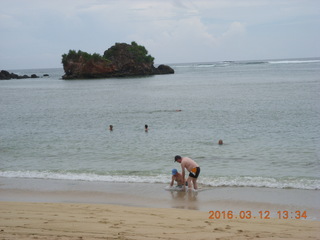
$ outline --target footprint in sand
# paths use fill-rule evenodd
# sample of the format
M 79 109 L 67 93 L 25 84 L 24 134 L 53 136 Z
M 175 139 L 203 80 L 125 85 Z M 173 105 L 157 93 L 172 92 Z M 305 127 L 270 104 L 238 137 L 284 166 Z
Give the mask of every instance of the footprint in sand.
M 221 228 L 214 228 L 215 231 L 225 231 Z

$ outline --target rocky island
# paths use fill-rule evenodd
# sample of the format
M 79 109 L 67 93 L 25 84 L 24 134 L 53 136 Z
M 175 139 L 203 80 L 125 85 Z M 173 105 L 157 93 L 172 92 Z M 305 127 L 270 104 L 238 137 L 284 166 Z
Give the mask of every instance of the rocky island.
M 65 73 L 62 77 L 64 79 L 73 79 L 104 78 L 119 77 L 142 76 L 160 74 L 173 74 L 174 70 L 170 67 L 166 65 L 160 65 L 156 68 L 154 65 L 154 59 L 143 46 L 138 45 L 135 41 L 130 44 L 122 43 L 118 43 L 106 50 L 102 56 L 96 53 L 91 54 L 81 51 L 70 50 L 68 54 L 62 54 L 62 62 Z
M 1 70 L 0 75 L 0 80 L 3 80 L 18 79 L 35 78 L 40 78 L 35 74 L 30 75 L 32 76 L 24 75 L 18 75 L 14 73 L 9 73 L 9 72 L 5 70 Z

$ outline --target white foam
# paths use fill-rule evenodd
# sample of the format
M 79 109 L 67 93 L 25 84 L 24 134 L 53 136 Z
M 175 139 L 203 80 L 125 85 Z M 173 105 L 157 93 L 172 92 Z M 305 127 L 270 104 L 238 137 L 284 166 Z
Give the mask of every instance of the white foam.
M 100 175 L 92 173 L 82 173 L 60 172 L 38 171 L 0 171 L 0 177 L 13 178 L 24 178 L 45 179 L 64 180 L 87 181 L 113 182 L 128 183 L 162 183 L 169 184 L 171 179 L 170 175 L 161 174 L 152 176 L 122 175 Z M 198 181 L 201 184 L 205 186 L 216 187 L 254 187 L 277 188 L 291 188 L 295 189 L 318 190 L 320 189 L 320 179 L 298 178 L 289 177 L 285 178 L 262 177 L 252 176 L 232 176 L 211 177 L 201 176 Z
M 163 175 L 153 176 L 148 176 L 126 175 L 100 175 L 92 173 L 74 173 L 66 172 L 60 173 L 44 171 L 40 172 L 36 171 L 5 171 L 0 173 L 0 177 L 17 178 L 25 178 L 44 179 L 67 180 L 91 181 L 115 182 L 126 182 L 131 183 L 129 182 L 150 183 L 168 183 L 168 176 Z
M 207 68 L 214 67 L 217 65 L 213 64 L 199 64 L 195 67 L 203 68 Z
M 243 177 L 218 177 L 214 179 L 203 179 L 208 181 L 204 183 L 210 186 L 217 187 L 223 186 L 242 187 L 256 187 L 277 188 L 290 188 L 299 189 L 316 190 L 320 189 L 320 180 L 316 179 L 298 178 L 278 178 L 278 179 L 270 177 L 258 177 L 247 176 Z
M 279 60 L 281 61 L 270 61 L 267 63 L 274 64 L 290 64 L 305 63 L 316 63 L 320 62 L 320 60 L 281 60 L 283 61 Z

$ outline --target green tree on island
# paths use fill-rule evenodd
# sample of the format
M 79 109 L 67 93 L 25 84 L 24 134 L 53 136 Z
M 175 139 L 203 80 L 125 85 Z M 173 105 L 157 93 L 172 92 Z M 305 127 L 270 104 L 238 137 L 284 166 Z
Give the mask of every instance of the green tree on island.
M 64 64 L 71 60 L 74 61 L 80 61 L 82 58 L 85 62 L 92 61 L 96 62 L 99 61 L 104 61 L 108 60 L 106 59 L 99 54 L 98 53 L 90 54 L 86 52 L 84 52 L 80 50 L 77 51 L 73 50 L 69 50 L 69 53 L 67 54 L 63 54 L 62 57 L 62 64 Z
M 70 60 L 75 62 L 80 61 L 88 62 L 91 61 L 95 62 L 102 61 L 107 61 L 112 62 L 113 58 L 114 58 L 119 54 L 120 50 L 121 43 L 116 43 L 116 44 L 105 51 L 103 56 L 97 53 L 91 54 L 88 53 L 80 50 L 76 51 L 77 50 L 69 50 L 68 54 L 63 54 L 62 57 L 62 64 L 66 64 Z M 127 50 L 129 53 L 131 58 L 140 63 L 144 63 L 153 64 L 154 59 L 155 58 L 150 55 L 148 55 L 148 52 L 144 46 L 139 45 L 134 41 L 130 43 L 132 44 L 131 45 L 127 44 Z

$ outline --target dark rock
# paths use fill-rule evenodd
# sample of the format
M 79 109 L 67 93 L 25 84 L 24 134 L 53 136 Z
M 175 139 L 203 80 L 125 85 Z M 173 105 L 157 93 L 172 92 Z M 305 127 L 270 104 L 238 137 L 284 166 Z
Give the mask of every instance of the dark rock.
M 155 68 L 155 74 L 173 74 L 174 72 L 174 71 L 170 66 L 166 65 L 162 65 L 164 64 L 160 65 L 159 64 L 158 68 Z
M 4 80 L 17 79 L 21 79 L 30 78 L 28 75 L 22 75 L 22 76 L 12 73 L 7 72 L 9 71 L 2 70 L 0 73 L 0 80 Z M 31 77 L 32 78 L 37 78 L 39 77 L 35 74 L 32 74 Z
M 0 73 L 0 79 L 2 80 L 6 80 L 11 79 L 10 73 L 8 71 L 2 70 Z
M 32 74 L 31 77 L 32 78 L 39 78 L 36 74 Z
M 43 77 L 49 77 L 49 74 L 43 74 Z

